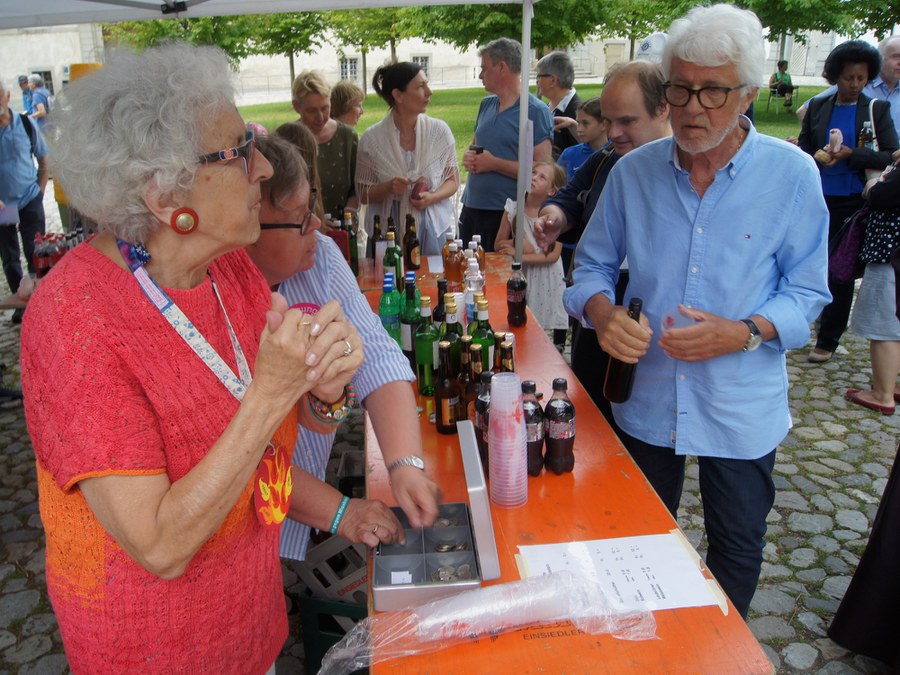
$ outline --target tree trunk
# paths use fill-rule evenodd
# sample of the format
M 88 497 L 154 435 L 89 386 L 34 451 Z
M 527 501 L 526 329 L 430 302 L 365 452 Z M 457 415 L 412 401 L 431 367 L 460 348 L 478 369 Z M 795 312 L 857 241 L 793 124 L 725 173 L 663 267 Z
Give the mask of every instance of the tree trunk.
M 390 43 L 391 59 L 392 63 L 397 61 L 396 42 L 396 38 L 392 37 Z
M 295 71 L 294 54 L 292 50 L 288 52 L 289 61 L 290 79 L 291 86 L 295 78 Z
M 362 79 L 361 86 L 364 92 L 367 93 L 367 84 L 368 80 L 367 71 L 367 52 L 366 48 L 361 50 L 362 66 Z

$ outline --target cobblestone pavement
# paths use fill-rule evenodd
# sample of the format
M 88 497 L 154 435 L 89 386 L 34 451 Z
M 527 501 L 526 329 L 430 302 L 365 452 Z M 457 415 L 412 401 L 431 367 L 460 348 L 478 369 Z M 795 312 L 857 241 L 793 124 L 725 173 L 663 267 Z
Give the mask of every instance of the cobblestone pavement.
M 775 470 L 776 502 L 770 515 L 762 577 L 750 610 L 749 625 L 779 673 L 887 673 L 887 669 L 878 662 L 845 651 L 825 637 L 825 631 L 860 557 L 897 448 L 900 416 L 886 417 L 845 402 L 843 394 L 848 387 L 867 387 L 869 375 L 868 344 L 849 334 L 844 341 L 847 351 L 823 365 L 807 364 L 804 351 L 788 354 L 791 405 L 795 427 L 780 448 Z M 20 402 L 0 402 L 0 674 L 55 674 L 68 672 L 57 625 L 46 592 L 44 574 L 44 540 L 38 510 L 34 458 Z M 695 463 L 689 466 L 679 521 L 693 544 L 703 551 L 705 545 Z M 10 311 L 0 311 L 0 363 L 7 364 L 5 386 L 18 386 L 19 327 L 10 323 Z M 296 615 L 291 616 L 292 634 L 277 665 L 279 674 L 303 672 L 303 649 Z M 355 448 L 362 442 L 361 417 L 354 418 L 338 441 L 339 448 Z M 292 572 L 286 571 L 286 588 L 297 584 Z

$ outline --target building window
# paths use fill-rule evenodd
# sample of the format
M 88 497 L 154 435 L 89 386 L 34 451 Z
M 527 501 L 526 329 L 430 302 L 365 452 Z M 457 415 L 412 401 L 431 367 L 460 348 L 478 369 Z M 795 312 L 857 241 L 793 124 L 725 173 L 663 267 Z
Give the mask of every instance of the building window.
M 429 68 L 430 56 L 412 56 L 412 63 L 413 63 L 421 67 L 427 79 L 430 75 L 429 72 Z
M 342 58 L 340 62 L 340 78 L 344 80 L 358 81 L 359 62 L 358 58 L 353 58 Z

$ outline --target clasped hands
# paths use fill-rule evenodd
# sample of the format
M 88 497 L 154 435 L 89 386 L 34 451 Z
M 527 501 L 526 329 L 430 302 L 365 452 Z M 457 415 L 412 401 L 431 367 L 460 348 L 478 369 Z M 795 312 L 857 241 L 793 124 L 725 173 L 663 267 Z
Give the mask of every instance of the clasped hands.
M 278 293 L 273 293 L 271 309 L 266 313 L 266 325 L 262 333 L 259 352 L 255 366 L 254 385 L 264 393 L 278 400 L 286 398 L 291 404 L 309 390 L 323 401 L 333 401 L 339 399 L 344 389 L 363 362 L 363 345 L 356 328 L 345 318 L 339 304 L 335 301 L 327 302 L 316 314 L 306 314 L 298 309 L 289 308 L 286 299 Z
M 690 326 L 671 328 L 664 331 L 659 339 L 659 347 L 672 359 L 690 362 L 703 361 L 741 350 L 749 338 L 749 330 L 743 322 L 736 321 L 679 304 L 678 310 L 681 315 L 694 321 Z M 595 323 L 598 342 L 605 352 L 626 363 L 636 363 L 648 351 L 653 334 L 646 316 L 642 314 L 638 323 L 630 318 L 625 307 L 608 305 L 606 317 Z

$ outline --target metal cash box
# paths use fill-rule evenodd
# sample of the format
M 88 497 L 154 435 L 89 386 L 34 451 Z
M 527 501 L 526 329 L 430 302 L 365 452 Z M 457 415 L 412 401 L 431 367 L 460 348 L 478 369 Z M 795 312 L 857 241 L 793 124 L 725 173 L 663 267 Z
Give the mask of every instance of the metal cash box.
M 466 590 L 481 587 L 482 581 L 499 578 L 500 572 L 486 483 L 480 461 L 472 422 L 457 422 L 470 504 L 450 503 L 442 505 L 434 526 L 414 530 L 400 508 L 392 508 L 406 531 L 406 545 L 381 545 L 376 548 L 373 561 L 373 602 L 375 611 L 388 611 L 419 605 Z

